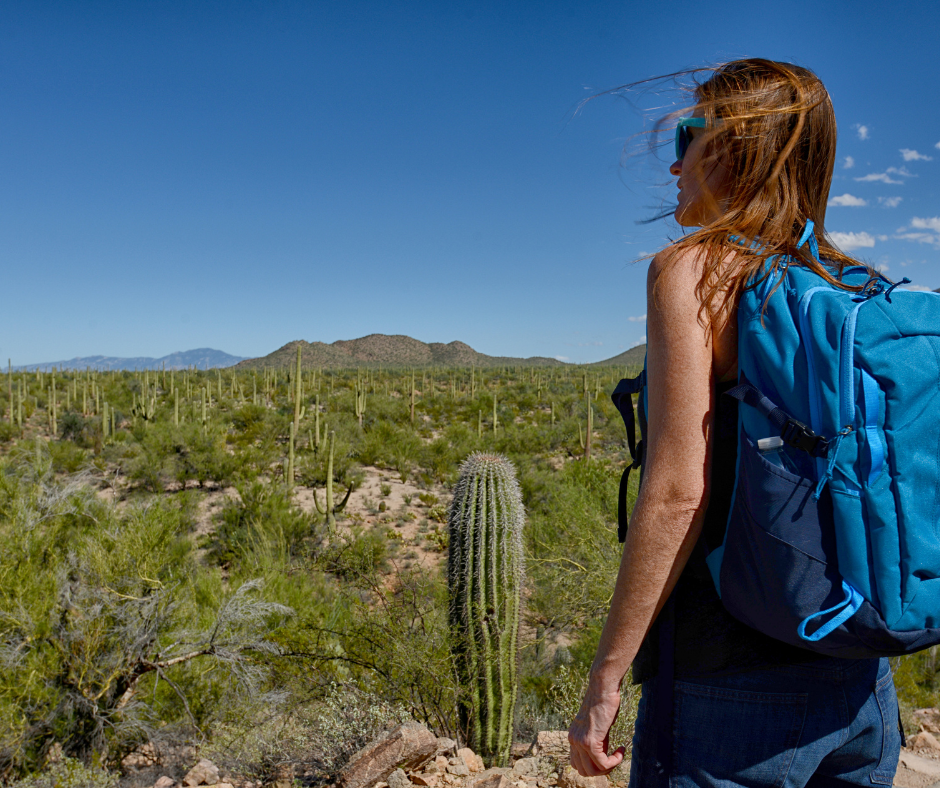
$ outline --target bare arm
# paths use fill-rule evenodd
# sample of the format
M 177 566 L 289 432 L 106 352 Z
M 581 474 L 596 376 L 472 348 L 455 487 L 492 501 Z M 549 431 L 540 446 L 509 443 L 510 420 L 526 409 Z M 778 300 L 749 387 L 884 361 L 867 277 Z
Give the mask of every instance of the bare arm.
M 649 419 L 643 486 L 634 508 L 609 613 L 591 671 L 586 697 L 568 735 L 572 746 L 571 763 L 583 776 L 607 773 L 623 759 L 623 748 L 608 756 L 608 733 L 619 709 L 620 685 L 650 627 L 674 587 L 701 532 L 708 501 L 710 445 L 713 415 L 713 338 L 699 320 L 699 302 L 694 291 L 702 271 L 691 252 L 680 256 L 667 250 L 654 258 L 647 276 Z

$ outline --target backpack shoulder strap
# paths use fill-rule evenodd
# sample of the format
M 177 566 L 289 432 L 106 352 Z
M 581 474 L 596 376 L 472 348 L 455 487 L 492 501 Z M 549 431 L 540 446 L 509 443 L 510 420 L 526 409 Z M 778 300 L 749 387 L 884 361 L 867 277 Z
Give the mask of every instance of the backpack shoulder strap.
M 621 477 L 618 495 L 618 539 L 622 544 L 625 540 L 628 523 L 627 504 L 628 483 L 631 471 L 642 466 L 644 454 L 644 441 L 646 425 L 643 397 L 647 379 L 646 366 L 637 377 L 620 380 L 611 396 L 612 401 L 622 417 L 626 428 L 628 447 L 630 452 L 632 463 L 626 467 Z M 640 441 L 636 440 L 636 419 L 632 398 L 632 394 L 640 394 Z

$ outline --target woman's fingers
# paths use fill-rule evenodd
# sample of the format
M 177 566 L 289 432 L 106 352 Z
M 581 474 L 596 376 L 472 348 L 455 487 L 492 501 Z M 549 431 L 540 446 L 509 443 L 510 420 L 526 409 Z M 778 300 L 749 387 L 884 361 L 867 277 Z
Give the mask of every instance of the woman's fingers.
M 623 761 L 626 747 L 620 747 L 611 754 L 607 753 L 609 742 L 609 730 L 616 718 L 619 703 L 608 702 L 593 706 L 583 707 L 569 729 L 570 759 L 572 766 L 583 776 L 596 776 L 608 773 Z

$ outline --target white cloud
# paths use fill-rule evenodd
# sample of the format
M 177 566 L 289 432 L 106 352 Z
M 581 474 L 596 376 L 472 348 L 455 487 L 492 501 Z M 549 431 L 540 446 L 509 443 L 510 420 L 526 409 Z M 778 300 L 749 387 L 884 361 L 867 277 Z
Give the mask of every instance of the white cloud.
M 892 179 L 888 173 L 870 173 L 869 175 L 854 178 L 855 181 L 866 182 L 879 181 L 888 184 L 901 184 L 903 181 Z
M 888 184 L 902 185 L 903 181 L 894 179 L 889 176 L 894 175 L 907 178 L 918 177 L 904 167 L 898 168 L 894 167 L 890 167 L 883 173 L 871 173 L 865 176 L 857 177 L 853 180 L 868 182 L 878 181 Z
M 867 126 L 860 124 L 855 124 L 854 127 L 856 129 L 858 136 L 860 140 L 867 140 L 869 137 L 869 130 Z
M 940 249 L 940 216 L 923 218 L 915 217 L 911 219 L 910 227 L 901 227 L 894 237 L 898 239 L 911 241 L 934 246 Z
M 908 283 L 909 284 L 900 285 L 898 289 L 903 289 L 913 291 L 929 291 L 932 289 L 926 286 Z
M 940 142 L 937 142 L 934 147 L 938 149 L 940 149 Z
M 554 358 L 559 361 L 566 362 L 570 361 L 570 358 L 566 356 L 556 355 Z
M 884 234 L 880 234 L 876 236 L 876 239 L 881 242 L 889 240 L 889 236 Z
M 915 161 L 920 160 L 927 161 L 931 161 L 933 157 L 924 154 L 920 154 L 918 151 L 910 149 L 899 149 L 904 161 Z
M 865 232 L 856 233 L 854 232 L 831 232 L 829 235 L 832 241 L 843 251 L 847 253 L 859 248 L 869 248 L 875 246 L 875 239 L 869 233 Z
M 850 169 L 854 167 L 855 161 L 852 156 L 845 156 L 843 166 L 846 169 Z M 940 143 L 937 144 L 940 145 Z
M 631 316 L 627 318 L 630 322 L 644 322 L 647 320 L 647 316 L 648 315 L 644 314 L 640 316 Z
M 828 206 L 859 207 L 865 206 L 869 203 L 862 198 L 856 197 L 848 193 L 846 193 L 840 196 L 831 197 L 828 202 Z
M 887 208 L 894 208 L 899 205 L 903 198 L 899 196 L 892 197 L 879 197 L 878 202 Z
M 938 233 L 940 233 L 940 217 L 933 217 L 925 219 L 914 217 L 911 222 L 912 229 L 928 229 Z

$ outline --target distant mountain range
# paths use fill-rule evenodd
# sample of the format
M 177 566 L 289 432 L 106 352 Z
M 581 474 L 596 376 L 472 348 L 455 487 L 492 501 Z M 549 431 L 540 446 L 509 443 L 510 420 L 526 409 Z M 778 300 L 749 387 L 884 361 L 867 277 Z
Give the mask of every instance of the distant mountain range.
M 162 369 L 186 369 L 192 367 L 200 369 L 230 367 L 242 361 L 244 357 L 234 356 L 218 350 L 207 348 L 200 348 L 192 350 L 176 352 L 160 358 L 143 357 L 127 358 L 102 356 L 79 357 L 68 360 L 25 365 L 13 369 L 20 371 L 50 370 L 54 367 L 58 369 L 80 370 L 89 369 L 107 370 Z
M 68 360 L 32 364 L 14 367 L 15 371 L 96 369 L 105 370 L 184 369 L 192 367 L 199 369 L 236 367 L 240 369 L 285 368 L 296 362 L 296 348 L 300 344 L 303 367 L 333 368 L 370 367 L 432 367 L 565 366 L 569 363 L 546 357 L 519 358 L 490 356 L 476 351 L 464 342 L 425 343 L 404 335 L 373 334 L 359 339 L 337 341 L 330 344 L 299 340 L 290 342 L 264 357 L 246 358 L 207 348 L 178 352 L 160 358 L 142 357 L 129 358 L 102 356 L 79 357 Z M 642 366 L 646 345 L 640 345 L 609 359 L 592 363 L 586 366 Z
M 267 356 L 244 360 L 236 365 L 240 369 L 285 368 L 296 362 L 297 346 L 301 348 L 303 367 L 338 368 L 363 367 L 469 367 L 520 366 L 566 366 L 566 362 L 546 357 L 515 358 L 490 356 L 478 352 L 463 342 L 437 343 L 425 343 L 404 335 L 374 334 L 354 340 L 341 340 L 328 344 L 321 342 L 291 341 Z M 623 365 L 632 366 L 642 364 L 645 352 L 645 344 L 594 365 Z

